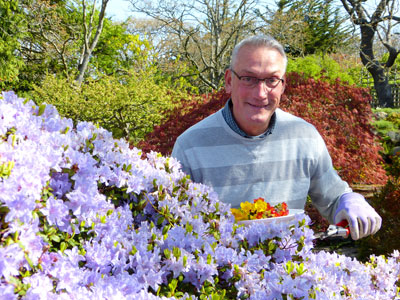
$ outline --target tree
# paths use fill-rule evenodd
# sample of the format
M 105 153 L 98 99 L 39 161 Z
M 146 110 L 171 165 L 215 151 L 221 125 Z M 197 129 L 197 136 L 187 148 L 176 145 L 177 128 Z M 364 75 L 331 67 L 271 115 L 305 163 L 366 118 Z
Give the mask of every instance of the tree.
M 128 23 L 115 23 L 108 19 L 105 19 L 104 22 L 102 35 L 99 40 L 96 47 L 92 53 L 92 67 L 97 71 L 103 74 L 113 74 L 119 72 L 127 72 L 125 71 L 132 68 L 139 69 L 144 69 L 152 62 L 150 56 L 151 50 L 151 44 L 145 38 L 141 38 L 139 34 L 132 34 L 128 32 Z
M 399 4 L 397 0 L 380 0 L 372 13 L 368 10 L 365 2 L 358 0 L 341 0 L 344 8 L 350 16 L 351 22 L 359 28 L 361 37 L 360 50 L 360 56 L 363 64 L 367 69 L 371 75 L 374 81 L 374 87 L 377 93 L 378 100 L 381 107 L 392 107 L 393 103 L 392 90 L 388 78 L 385 71 L 392 66 L 400 52 L 400 46 L 396 37 L 399 33 L 394 32 L 395 28 L 399 28 L 400 21 L 399 8 Z M 382 43 L 388 53 L 386 61 L 381 61 L 376 55 L 376 51 L 374 47 L 374 43 Z
M 167 80 L 172 83 L 177 87 L 182 88 L 190 92 L 198 94 L 200 85 L 196 71 L 190 63 L 180 55 L 178 50 L 179 46 L 179 38 L 157 20 L 152 18 L 136 18 L 130 17 L 127 21 L 127 33 L 136 37 L 141 41 L 145 42 L 145 46 L 146 60 L 142 61 L 143 66 L 150 65 L 156 68 L 161 81 Z
M 19 6 L 18 0 L 0 0 L 0 89 L 7 89 L 13 86 L 18 78 L 19 72 L 24 63 L 22 59 L 17 54 L 20 48 L 19 40 L 24 34 L 25 30 L 23 29 L 26 25 L 23 13 Z
M 109 0 L 102 0 L 99 12 L 96 6 L 97 0 L 70 1 L 66 0 L 51 1 L 47 0 L 38 0 L 36 1 L 27 1 L 24 7 L 28 17 L 31 21 L 29 28 L 29 38 L 24 40 L 23 44 L 24 50 L 24 56 L 27 60 L 36 61 L 52 61 L 51 65 L 54 66 L 49 70 L 56 73 L 63 72 L 66 77 L 76 73 L 75 80 L 80 84 L 83 80 L 89 64 L 89 61 L 102 33 L 105 16 L 105 11 Z
M 255 20 L 253 10 L 257 1 L 253 0 L 194 0 L 189 2 L 181 0 L 170 1 L 162 0 L 152 1 L 134 0 L 130 0 L 135 11 L 140 12 L 158 21 L 160 24 L 159 30 L 166 30 L 175 37 L 178 43 L 174 55 L 175 58 L 181 58 L 187 60 L 191 65 L 195 73 L 187 75 L 197 75 L 202 83 L 209 88 L 218 89 L 223 83 L 225 69 L 229 65 L 230 53 L 234 45 L 244 36 L 251 31 Z
M 25 60 L 25 67 L 20 76 L 20 90 L 30 90 L 33 84 L 40 84 L 47 73 L 52 74 L 61 74 L 68 78 L 73 73 L 76 68 L 77 53 L 79 50 L 78 42 L 80 37 L 80 29 L 79 25 L 80 15 L 76 7 L 68 1 L 59 1 L 37 0 L 35 1 L 22 1 L 21 6 L 25 14 L 26 19 L 29 20 L 24 38 L 20 40 L 21 47 L 20 56 Z
M 264 13 L 257 9 L 257 14 L 264 24 L 267 24 L 266 28 L 260 30 L 275 37 L 279 41 L 281 42 L 287 52 L 298 55 L 303 55 L 305 52 L 305 48 L 306 42 L 309 38 L 306 31 L 307 27 L 301 12 L 297 10 L 289 10 L 285 11 L 279 7 L 276 11 L 271 10 L 267 7 Z
M 310 38 L 306 45 L 306 54 L 314 54 L 319 52 L 326 53 L 332 53 L 337 51 L 346 46 L 350 38 L 349 27 L 345 25 L 345 19 L 339 15 L 339 8 L 333 6 L 333 0 L 313 0 L 306 2 L 305 8 L 303 8 L 305 21 L 308 25 L 307 27 Z M 296 7 L 300 9 L 301 5 Z
M 331 53 L 343 48 L 348 43 L 350 36 L 348 26 L 344 26 L 344 18 L 340 16 L 339 9 L 334 7 L 332 0 L 279 0 L 277 3 L 277 10 L 273 11 L 266 7 L 266 12 L 257 11 L 258 16 L 269 25 L 267 30 L 285 45 L 286 51 L 290 54 L 297 56 L 320 53 Z
M 139 57 L 138 48 L 143 44 L 134 37 L 126 33 L 126 28 L 123 24 L 115 23 L 105 18 L 105 11 L 108 1 L 102 0 L 100 11 L 96 7 L 97 0 L 84 1 L 56 0 L 39 0 L 33 1 L 25 0 L 21 6 L 29 22 L 27 28 L 27 34 L 21 41 L 21 56 L 24 60 L 26 65 L 24 72 L 20 74 L 20 78 L 27 83 L 26 90 L 32 89 L 32 83 L 39 84 L 44 78 L 46 73 L 75 78 L 76 82 L 81 83 L 85 77 L 93 75 L 93 71 L 110 73 L 112 68 L 122 64 L 121 60 L 125 60 L 125 64 Z M 106 36 L 102 36 L 104 29 L 104 23 L 106 23 Z

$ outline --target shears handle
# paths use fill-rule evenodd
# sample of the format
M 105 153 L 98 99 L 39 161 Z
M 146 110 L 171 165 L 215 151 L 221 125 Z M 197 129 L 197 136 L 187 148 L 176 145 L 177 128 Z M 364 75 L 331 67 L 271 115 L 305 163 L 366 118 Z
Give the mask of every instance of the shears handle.
M 345 218 L 344 220 L 343 220 L 336 224 L 336 226 L 342 227 L 342 228 L 346 229 L 347 234 L 350 235 L 350 230 L 348 222 Z

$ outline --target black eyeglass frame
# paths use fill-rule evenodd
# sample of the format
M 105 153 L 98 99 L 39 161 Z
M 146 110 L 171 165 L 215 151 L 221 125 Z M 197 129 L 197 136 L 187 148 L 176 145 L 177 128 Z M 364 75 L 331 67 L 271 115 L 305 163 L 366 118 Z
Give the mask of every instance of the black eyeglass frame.
M 278 86 L 280 82 L 284 83 L 284 79 L 282 78 L 275 77 L 259 78 L 252 76 L 239 76 L 231 67 L 230 69 L 237 78 L 246 85 L 246 83 L 248 87 L 253 86 L 253 87 L 257 86 L 260 81 L 264 82 L 266 86 L 270 88 L 274 88 Z M 277 81 L 277 83 L 275 84 L 271 84 L 273 83 L 266 81 L 271 79 L 276 79 Z M 258 82 L 251 82 L 251 80 L 255 80 Z M 250 79 L 249 81 L 246 81 L 245 78 Z

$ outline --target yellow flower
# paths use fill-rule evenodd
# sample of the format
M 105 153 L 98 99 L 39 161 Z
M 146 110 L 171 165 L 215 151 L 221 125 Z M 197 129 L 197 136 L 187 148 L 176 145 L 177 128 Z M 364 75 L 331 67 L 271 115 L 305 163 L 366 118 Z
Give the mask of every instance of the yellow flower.
M 247 220 L 247 215 L 244 213 L 243 213 L 241 209 L 231 208 L 231 211 L 234 216 L 236 221 Z
M 255 210 L 257 213 L 261 212 L 265 212 L 268 208 L 268 204 L 266 202 L 262 201 L 257 201 L 254 203 L 255 209 Z
M 249 215 L 250 215 L 253 210 L 254 212 L 254 207 L 252 203 L 248 202 L 243 202 L 240 204 L 240 208 L 244 214 Z

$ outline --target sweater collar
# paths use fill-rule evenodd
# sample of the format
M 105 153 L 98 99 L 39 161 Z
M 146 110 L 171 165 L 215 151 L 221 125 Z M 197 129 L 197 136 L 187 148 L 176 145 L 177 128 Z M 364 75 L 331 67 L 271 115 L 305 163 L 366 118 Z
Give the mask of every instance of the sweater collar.
M 260 138 L 264 138 L 273 132 L 276 122 L 276 113 L 274 112 L 272 116 L 268 127 L 266 131 L 263 133 L 257 136 L 251 136 L 246 133 L 241 129 L 240 129 L 238 125 L 234 119 L 232 112 L 232 101 L 233 100 L 229 99 L 222 110 L 222 113 L 225 120 L 229 127 L 235 132 L 244 137 L 253 139 Z

